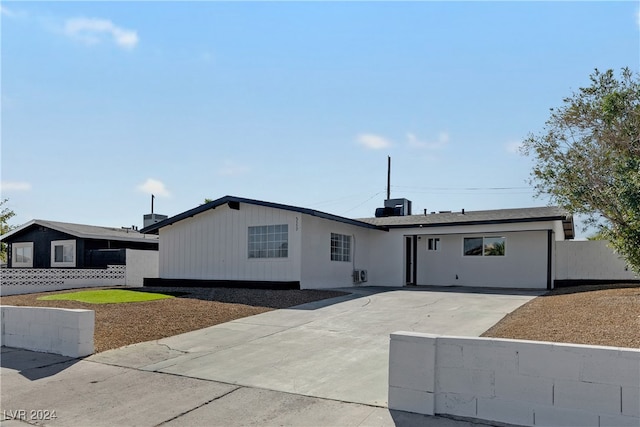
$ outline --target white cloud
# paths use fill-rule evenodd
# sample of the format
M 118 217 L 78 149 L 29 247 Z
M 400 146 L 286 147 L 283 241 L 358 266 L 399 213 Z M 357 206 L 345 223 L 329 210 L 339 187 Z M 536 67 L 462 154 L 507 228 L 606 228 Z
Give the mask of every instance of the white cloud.
M 408 133 L 406 135 L 409 146 L 414 148 L 434 150 L 441 149 L 445 147 L 449 142 L 450 138 L 448 132 L 440 132 L 437 139 L 432 141 L 424 141 L 420 140 L 412 133 Z
M 249 166 L 238 164 L 229 160 L 225 160 L 223 166 L 217 171 L 218 175 L 227 176 L 236 176 L 243 175 L 249 172 L 250 170 Z
M 505 144 L 504 147 L 507 152 L 513 154 L 519 154 L 522 143 L 521 141 L 510 141 Z
M 158 196 L 169 197 L 170 195 L 169 191 L 165 187 L 164 183 L 156 179 L 148 178 L 144 183 L 139 185 L 137 189 L 148 194 L 152 194 Z
M 22 19 L 27 18 L 29 17 L 26 11 L 13 8 L 8 8 L 4 5 L 0 5 L 0 15 L 3 17 L 14 19 Z
M 0 183 L 0 187 L 1 191 L 5 192 L 6 191 L 27 191 L 31 190 L 32 187 L 30 183 L 26 182 L 1 181 Z
M 16 16 L 16 13 L 6 7 L 7 6 L 0 5 L 0 13 L 2 16 L 6 16 L 11 18 Z
M 383 137 L 373 134 L 361 134 L 357 136 L 356 141 L 359 144 L 368 149 L 377 150 L 388 148 L 392 146 L 391 142 Z
M 100 43 L 104 37 L 112 37 L 114 43 L 125 49 L 133 49 L 138 43 L 139 39 L 136 31 L 122 28 L 115 25 L 110 20 L 90 18 L 73 18 L 65 21 L 64 29 L 64 33 L 68 36 L 89 45 Z

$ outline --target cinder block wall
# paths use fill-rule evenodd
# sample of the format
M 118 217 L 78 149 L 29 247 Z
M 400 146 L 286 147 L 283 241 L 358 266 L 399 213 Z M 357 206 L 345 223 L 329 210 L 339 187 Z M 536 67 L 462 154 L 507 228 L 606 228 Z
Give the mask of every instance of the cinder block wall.
M 391 334 L 389 369 L 389 408 L 425 414 L 446 414 L 528 426 L 551 425 L 608 426 L 640 426 L 640 350 L 621 348 L 484 338 L 466 338 L 404 332 Z
M 94 336 L 95 312 L 91 310 L 51 308 L 32 307 L 0 306 L 1 323 L 1 345 L 5 346 L 25 349 L 42 352 L 58 354 L 71 357 L 82 357 L 92 354 L 94 350 Z

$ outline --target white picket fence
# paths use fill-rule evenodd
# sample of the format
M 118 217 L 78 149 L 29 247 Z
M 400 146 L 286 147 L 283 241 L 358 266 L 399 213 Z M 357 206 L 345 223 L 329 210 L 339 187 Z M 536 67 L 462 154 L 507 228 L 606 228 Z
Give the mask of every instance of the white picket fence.
M 117 266 L 109 266 L 105 269 L 75 269 L 67 268 L 45 269 L 26 269 L 20 268 L 0 269 L 0 295 L 5 296 L 66 289 L 126 285 L 126 266 L 119 265 Z

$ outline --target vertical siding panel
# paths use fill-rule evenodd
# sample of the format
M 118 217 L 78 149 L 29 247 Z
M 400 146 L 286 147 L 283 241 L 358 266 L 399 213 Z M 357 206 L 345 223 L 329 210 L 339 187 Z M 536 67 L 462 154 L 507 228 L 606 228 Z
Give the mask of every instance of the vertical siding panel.
M 204 244 L 203 253 L 204 260 L 203 273 L 203 277 L 207 277 L 210 276 L 211 242 L 210 229 L 211 228 L 210 213 L 212 211 L 208 211 L 204 222 L 203 233 L 204 237 L 203 246 Z

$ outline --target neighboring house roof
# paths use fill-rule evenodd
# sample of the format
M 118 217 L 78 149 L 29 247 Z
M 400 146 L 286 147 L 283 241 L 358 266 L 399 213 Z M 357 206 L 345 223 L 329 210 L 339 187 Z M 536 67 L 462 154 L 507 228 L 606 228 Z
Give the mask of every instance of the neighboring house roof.
M 0 241 L 4 241 L 13 236 L 33 226 L 40 226 L 59 231 L 79 238 L 122 241 L 140 242 L 157 243 L 158 239 L 157 236 L 151 236 L 143 234 L 135 230 L 123 228 L 107 227 L 43 220 L 35 219 L 14 229 L 0 237 Z
M 385 230 L 381 227 L 361 221 L 347 218 L 314 210 L 306 208 L 237 197 L 228 195 L 208 203 L 207 203 L 144 228 L 139 231 L 142 233 L 152 233 L 157 234 L 159 229 L 173 224 L 219 206 L 226 204 L 235 209 L 238 209 L 240 203 L 255 205 L 295 212 L 321 218 L 348 224 L 366 228 Z
M 574 230 L 573 217 L 565 211 L 557 207 L 535 207 L 533 208 L 526 208 L 491 210 L 456 212 L 445 212 L 417 215 L 365 218 L 358 220 L 374 225 L 387 228 L 440 227 L 447 226 L 497 224 L 533 222 L 562 220 L 565 238 L 570 239 L 574 238 Z

